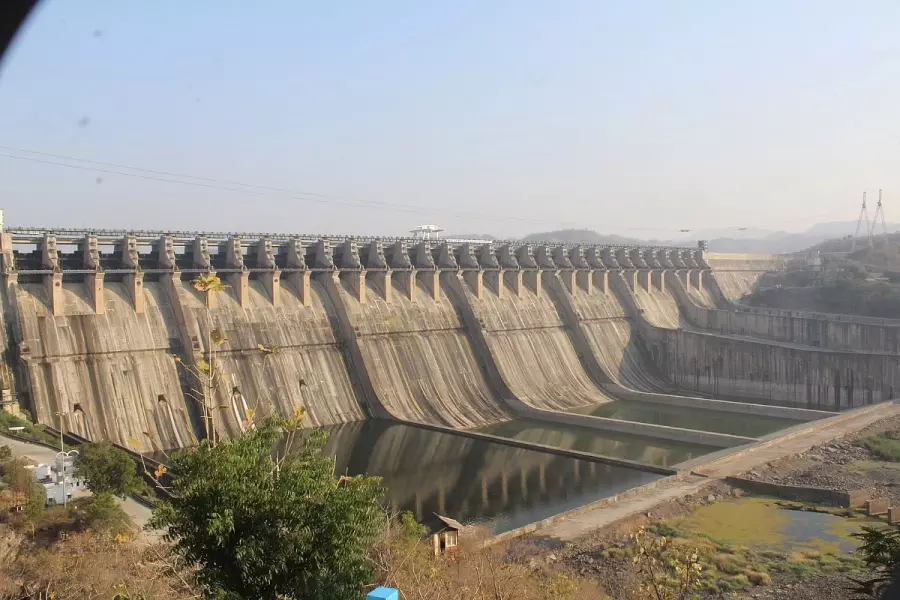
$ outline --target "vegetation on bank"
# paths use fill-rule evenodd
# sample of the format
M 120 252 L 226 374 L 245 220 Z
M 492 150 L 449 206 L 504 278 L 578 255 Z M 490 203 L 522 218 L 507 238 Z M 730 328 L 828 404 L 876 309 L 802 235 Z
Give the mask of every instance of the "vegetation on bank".
M 170 474 L 162 466 L 152 475 L 171 482 L 170 498 L 155 511 L 152 526 L 167 529 L 166 541 L 149 546 L 133 541 L 136 533 L 114 497 L 130 495 L 141 481 L 129 456 L 107 444 L 86 445 L 76 466 L 95 496 L 10 519 L 7 524 L 19 537 L 14 560 L 3 561 L 4 530 L 0 523 L 0 581 L 0 598 L 36 598 L 38 592 L 48 592 L 57 600 L 92 597 L 119 600 L 255 599 L 358 599 L 378 584 L 400 588 L 403 600 L 447 600 L 460 597 L 482 600 L 513 598 L 563 600 L 607 598 L 598 580 L 573 574 L 554 560 L 518 560 L 512 547 L 483 545 L 484 538 L 468 531 L 456 553 L 435 557 L 428 533 L 410 514 L 390 515 L 380 505 L 382 490 L 379 478 L 336 476 L 333 458 L 322 454 L 325 432 L 301 432 L 303 413 L 299 410 L 291 420 L 276 419 L 254 424 L 240 438 L 218 442 L 208 441 L 172 456 Z M 900 535 L 865 531 L 862 549 L 856 554 L 845 553 L 841 543 L 857 529 L 855 520 L 834 518 L 827 541 L 806 542 L 785 553 L 783 511 L 769 500 L 747 499 L 701 506 L 685 518 L 655 525 L 624 544 L 605 550 L 602 557 L 627 587 L 615 597 L 638 600 L 687 599 L 711 594 L 716 596 L 784 580 L 801 581 L 828 573 L 848 574 L 869 585 L 862 573 L 866 565 L 877 572 L 882 586 L 900 557 Z M 10 470 L 12 480 L 23 486 L 24 478 Z
M 881 459 L 886 461 L 895 462 L 900 462 L 900 432 L 894 431 L 887 431 L 874 435 L 865 437 L 859 440 L 858 444 L 867 449 Z
M 60 442 L 59 437 L 52 435 L 41 425 L 34 424 L 30 420 L 15 415 L 6 411 L 0 410 L 0 433 L 7 435 L 58 447 Z M 17 428 L 21 427 L 24 429 L 17 431 L 10 431 L 10 428 Z
M 745 297 L 742 302 L 752 306 L 793 310 L 801 308 L 821 312 L 851 314 L 881 318 L 900 318 L 900 275 L 890 275 L 887 281 L 866 280 L 868 275 L 862 267 L 853 267 L 842 270 L 840 277 L 833 281 L 820 282 L 814 279 L 811 272 L 793 272 L 775 277 L 772 281 L 773 286 L 755 292 Z
M 606 549 L 603 558 L 635 563 L 641 566 L 639 587 L 646 588 L 653 581 L 663 582 L 669 595 L 653 593 L 649 597 L 690 598 L 694 592 L 717 596 L 758 586 L 768 586 L 778 579 L 798 581 L 810 580 L 820 575 L 834 573 L 854 574 L 861 572 L 865 562 L 859 556 L 843 552 L 833 542 L 803 543 L 786 543 L 782 530 L 786 523 L 777 518 L 777 511 L 789 512 L 774 506 L 770 500 L 753 498 L 736 502 L 723 502 L 702 507 L 685 519 L 657 523 L 637 535 L 632 544 Z M 841 536 L 849 539 L 859 528 L 849 524 Z M 655 574 L 645 565 L 656 563 Z M 788 545 L 793 546 L 793 551 L 786 552 L 781 549 Z M 716 513 L 711 519 L 710 510 Z M 727 523 L 722 520 L 727 515 Z

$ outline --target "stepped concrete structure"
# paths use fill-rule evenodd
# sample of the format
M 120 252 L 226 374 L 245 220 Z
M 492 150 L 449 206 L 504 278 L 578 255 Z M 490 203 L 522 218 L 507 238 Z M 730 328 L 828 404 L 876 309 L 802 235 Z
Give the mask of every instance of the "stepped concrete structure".
M 384 418 L 448 431 L 467 430 L 519 417 L 564 425 L 727 448 L 753 441 L 740 436 L 594 417 L 569 411 L 614 400 L 810 421 L 832 411 L 893 399 L 900 380 L 897 322 L 792 311 L 762 311 L 739 304 L 765 273 L 784 268 L 779 256 L 711 254 L 701 248 L 599 246 L 555 243 L 487 242 L 239 233 L 28 229 L 7 229 L 0 238 L 4 402 L 16 402 L 39 422 L 92 439 L 106 439 L 145 451 L 184 447 L 207 435 L 206 410 L 211 409 L 218 434 L 236 436 L 258 415 L 305 412 L 314 427 Z M 217 376 L 214 397 L 201 397 L 193 371 L 214 363 Z M 217 275 L 227 286 L 223 292 L 199 292 L 191 282 L 200 276 Z

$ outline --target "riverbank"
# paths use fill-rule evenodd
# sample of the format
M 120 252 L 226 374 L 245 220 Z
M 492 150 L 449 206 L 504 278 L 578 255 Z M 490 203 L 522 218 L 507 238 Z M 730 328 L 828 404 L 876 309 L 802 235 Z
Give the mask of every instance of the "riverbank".
M 854 597 L 848 575 L 866 576 L 862 563 L 852 552 L 856 542 L 851 533 L 863 525 L 876 523 L 863 515 L 835 509 L 818 512 L 796 512 L 785 508 L 811 508 L 760 497 L 751 497 L 718 478 L 693 476 L 656 487 L 651 495 L 606 510 L 606 518 L 592 517 L 600 526 L 575 532 L 572 522 L 547 529 L 513 543 L 511 555 L 541 569 L 551 565 L 574 576 L 595 580 L 611 598 L 630 598 L 639 577 L 631 563 L 632 536 L 645 529 L 699 549 L 705 568 L 716 571 L 701 597 L 726 598 L 838 600 Z M 736 458 L 727 473 L 760 482 L 825 488 L 839 492 L 865 491 L 868 496 L 889 498 L 894 506 L 900 504 L 900 463 L 884 459 L 890 452 L 868 440 L 900 438 L 900 415 L 892 414 L 868 423 L 854 422 L 858 427 L 843 426 L 813 437 L 805 436 L 780 444 L 778 457 L 766 451 L 751 462 L 748 455 Z M 825 527 L 800 543 L 792 539 L 799 521 L 805 527 Z M 709 471 L 721 476 L 726 471 L 722 462 Z M 773 528 L 779 523 L 791 535 Z

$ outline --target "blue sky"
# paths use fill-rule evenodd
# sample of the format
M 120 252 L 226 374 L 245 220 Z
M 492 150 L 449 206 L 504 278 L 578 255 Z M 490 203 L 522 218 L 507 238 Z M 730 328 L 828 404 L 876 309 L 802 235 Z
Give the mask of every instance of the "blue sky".
M 437 223 L 454 232 L 512 235 L 565 226 L 584 226 L 604 232 L 662 238 L 675 236 L 678 229 L 745 227 L 798 230 L 821 220 L 854 220 L 861 190 L 884 188 L 888 221 L 900 219 L 900 4 L 895 1 L 622 2 L 513 0 L 437 2 L 269 2 L 47 0 L 40 6 L 0 68 L 0 142 L 1 146 L 204 177 L 193 185 L 123 175 L 0 156 L 6 222 L 19 225 L 399 234 L 420 223 Z M 312 196 L 254 188 L 250 194 L 222 181 L 236 181 L 317 194 Z M 0 153 L 87 166 L 51 157 L 0 149 Z

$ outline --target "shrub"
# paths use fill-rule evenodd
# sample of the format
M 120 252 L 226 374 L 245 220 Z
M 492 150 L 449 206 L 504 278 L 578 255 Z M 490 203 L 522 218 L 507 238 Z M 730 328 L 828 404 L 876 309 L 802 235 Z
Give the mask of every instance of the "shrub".
M 59 438 L 48 433 L 43 426 L 35 424 L 27 420 L 5 411 L 0 410 L 0 430 L 6 434 L 25 439 L 40 442 L 51 445 L 59 446 Z M 24 429 L 14 433 L 7 431 L 12 427 L 23 427 Z
M 177 453 L 172 457 L 172 497 L 153 512 L 152 527 L 167 530 L 176 554 L 197 567 L 197 578 L 212 597 L 247 598 L 358 598 L 372 571 L 365 554 L 383 525 L 384 514 L 377 502 L 383 494 L 378 477 L 334 477 L 334 458 L 320 454 L 328 435 L 321 431 L 296 436 L 300 413 L 290 422 L 275 420 L 264 423 L 237 439 L 216 443 L 205 439 L 197 448 Z M 272 457 L 286 429 L 288 434 L 282 459 Z
M 81 530 L 118 535 L 126 534 L 134 530 L 134 525 L 118 503 L 113 495 L 108 493 L 95 494 L 86 502 L 77 508 L 76 515 L 76 524 Z
M 80 448 L 76 464 L 76 474 L 84 478 L 89 489 L 96 494 L 111 494 L 124 498 L 131 494 L 139 491 L 144 485 L 144 481 L 138 476 L 135 463 L 126 453 L 114 447 L 108 442 L 86 444 Z
M 864 447 L 883 460 L 894 462 L 900 462 L 900 435 L 896 432 L 883 432 L 876 435 L 865 437 L 860 440 L 859 444 Z

